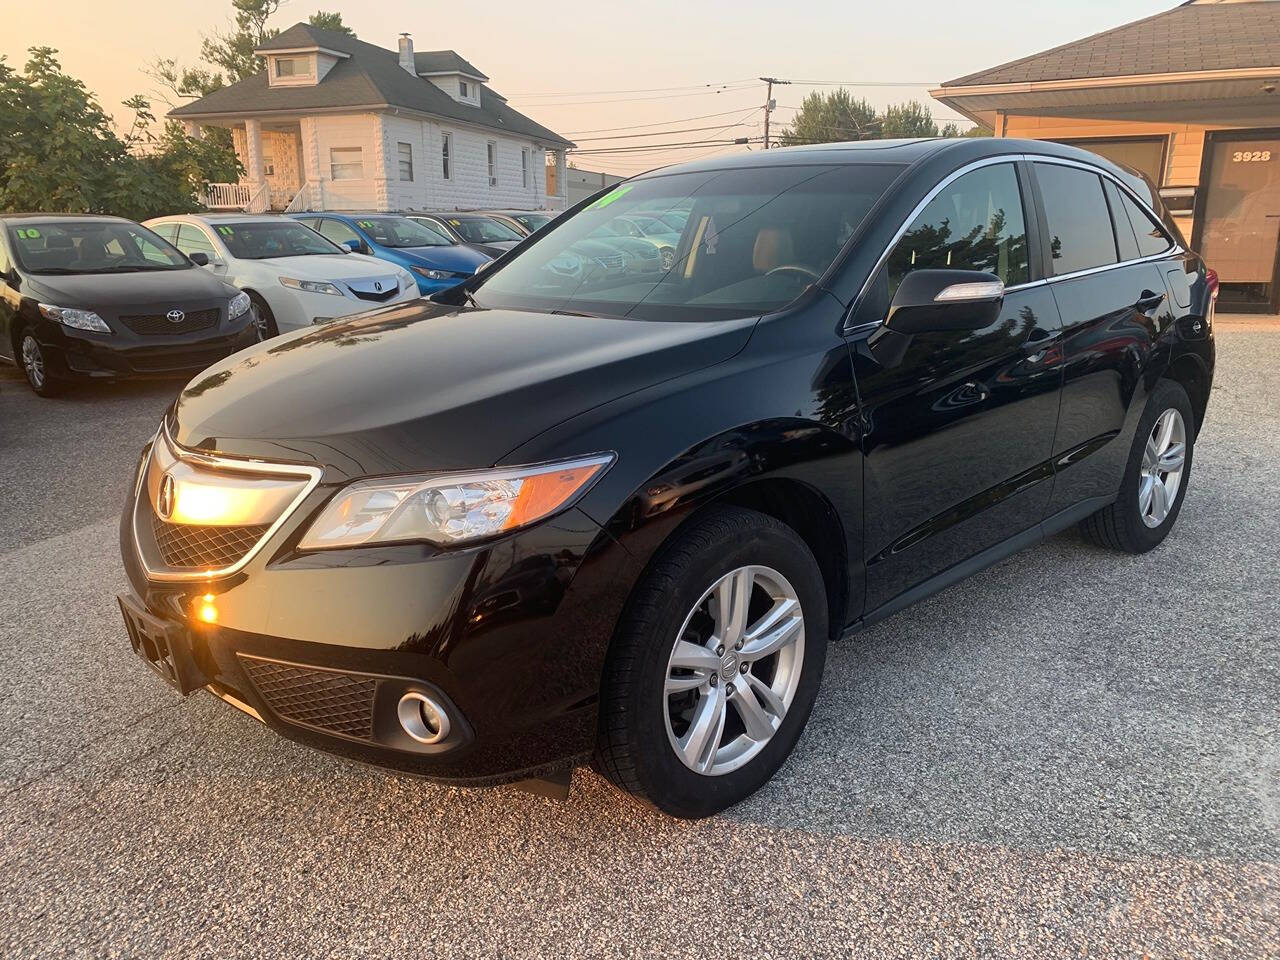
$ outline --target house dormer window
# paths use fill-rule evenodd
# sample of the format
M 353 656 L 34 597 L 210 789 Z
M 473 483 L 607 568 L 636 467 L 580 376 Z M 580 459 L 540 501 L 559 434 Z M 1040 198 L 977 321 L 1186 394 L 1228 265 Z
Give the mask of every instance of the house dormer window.
M 464 80 L 459 80 L 459 93 L 461 98 L 465 99 L 470 97 L 468 81 Z
M 287 78 L 310 76 L 309 63 L 309 58 L 301 57 L 276 57 L 275 62 L 275 76 L 279 78 Z

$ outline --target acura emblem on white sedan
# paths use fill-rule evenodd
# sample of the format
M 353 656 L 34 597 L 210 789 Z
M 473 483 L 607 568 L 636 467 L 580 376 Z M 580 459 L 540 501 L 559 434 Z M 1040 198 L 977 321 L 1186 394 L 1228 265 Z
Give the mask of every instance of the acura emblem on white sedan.
M 174 309 L 166 312 L 166 317 L 169 322 L 175 324 L 181 323 L 185 318 L 185 313 L 180 310 Z
M 382 285 L 380 281 L 374 281 L 373 285 L 375 290 L 379 292 L 383 289 Z

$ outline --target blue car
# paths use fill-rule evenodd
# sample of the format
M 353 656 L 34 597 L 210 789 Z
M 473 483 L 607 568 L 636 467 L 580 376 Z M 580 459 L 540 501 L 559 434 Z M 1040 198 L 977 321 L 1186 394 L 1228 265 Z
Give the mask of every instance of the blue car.
M 445 290 L 473 275 L 480 266 L 490 261 L 490 257 L 460 244 L 422 224 L 396 214 L 325 213 L 291 214 L 292 218 L 304 223 L 338 245 L 405 267 L 413 274 L 420 292 L 426 296 Z

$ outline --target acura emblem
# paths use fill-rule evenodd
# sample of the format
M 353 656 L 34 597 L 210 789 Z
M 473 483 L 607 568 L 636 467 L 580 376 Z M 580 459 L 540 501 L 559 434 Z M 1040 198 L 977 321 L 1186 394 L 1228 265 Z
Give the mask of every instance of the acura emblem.
M 168 520 L 172 515 L 175 504 L 175 484 L 171 475 L 165 474 L 162 479 L 157 497 L 157 512 L 162 519 Z
M 373 285 L 375 290 L 379 292 L 383 289 L 382 285 L 380 281 L 374 281 Z
M 166 312 L 166 317 L 169 322 L 175 324 L 179 324 L 185 319 L 185 315 L 183 311 L 175 309 Z

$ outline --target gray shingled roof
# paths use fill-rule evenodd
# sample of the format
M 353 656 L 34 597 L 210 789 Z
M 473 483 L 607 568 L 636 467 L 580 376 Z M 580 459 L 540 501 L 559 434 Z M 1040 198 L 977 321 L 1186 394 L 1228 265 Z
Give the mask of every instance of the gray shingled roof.
M 1256 67 L 1280 67 L 1280 1 L 1258 0 L 1254 2 L 1186 5 L 1058 47 L 947 82 L 946 87 L 1236 69 Z
M 415 53 L 415 67 L 419 74 L 426 73 L 448 73 L 453 72 L 465 74 L 483 80 L 490 79 L 476 67 L 453 50 L 442 50 L 440 51 L 424 51 Z
M 321 82 L 313 86 L 269 86 L 266 70 L 171 111 L 170 116 L 189 119 L 342 108 L 399 107 L 536 139 L 552 145 L 571 147 L 573 143 L 515 110 L 482 84 L 480 107 L 458 102 L 424 78 L 411 75 L 399 66 L 397 53 L 346 35 L 300 23 L 289 28 L 259 49 L 283 49 L 318 46 L 348 54 L 348 58 L 338 60 Z M 420 55 L 434 57 L 452 56 L 458 64 L 476 69 L 451 50 Z

